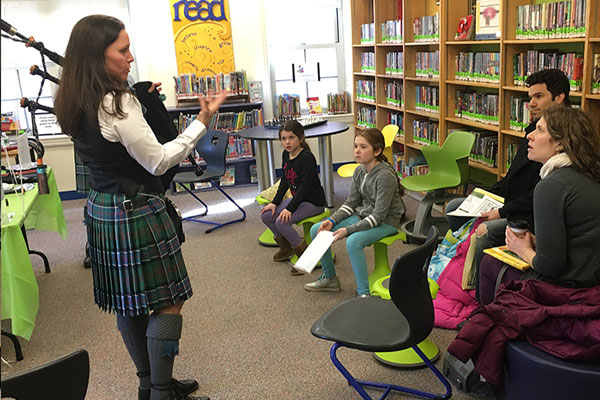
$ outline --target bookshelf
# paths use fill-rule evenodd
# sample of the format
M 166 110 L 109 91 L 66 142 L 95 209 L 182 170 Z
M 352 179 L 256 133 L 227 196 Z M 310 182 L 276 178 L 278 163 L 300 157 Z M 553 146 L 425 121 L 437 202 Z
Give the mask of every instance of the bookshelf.
M 236 186 L 254 184 L 258 183 L 256 171 L 256 160 L 254 156 L 254 149 L 250 140 L 240 138 L 237 134 L 238 130 L 264 124 L 264 117 L 261 103 L 239 102 L 231 102 L 227 101 L 220 108 L 213 118 L 208 130 L 220 130 L 229 132 L 229 143 L 227 151 L 226 162 L 227 169 L 225 175 L 221 180 L 221 186 Z M 188 123 L 194 120 L 200 109 L 197 103 L 193 105 L 180 107 L 168 108 L 168 111 L 173 118 L 176 126 L 182 131 Z M 209 189 L 208 186 L 199 185 L 190 189 L 195 190 Z M 179 167 L 193 169 L 185 161 Z M 171 188 L 173 193 L 179 193 L 184 189 Z M 202 160 L 197 157 L 197 161 L 202 165 Z
M 441 144 L 453 129 L 479 131 L 489 149 L 497 148 L 495 163 L 484 155 L 475 157 L 470 162 L 472 178 L 483 183 L 493 182 L 506 174 L 509 156 L 525 133 L 511 126 L 511 99 L 527 98 L 527 88 L 516 84 L 514 61 L 519 54 L 536 51 L 543 52 L 573 53 L 583 55 L 581 87 L 571 91 L 570 102 L 580 106 L 591 115 L 596 126 L 600 128 L 600 93 L 592 93 L 593 55 L 600 54 L 600 0 L 585 0 L 585 32 L 582 37 L 540 38 L 517 39 L 518 7 L 555 1 L 517 0 L 500 0 L 500 35 L 495 39 L 456 41 L 454 38 L 460 18 L 471 14 L 476 2 L 472 0 L 423 0 L 418 2 L 403 0 L 351 0 L 352 36 L 355 129 L 373 126 L 380 129 L 390 122 L 390 116 L 402 121 L 401 134 L 396 139 L 395 150 L 403 155 L 401 165 L 419 156 L 422 145 Z M 479 71 L 465 78 L 465 72 L 457 70 L 456 60 L 461 57 L 483 57 L 488 68 L 483 75 Z M 439 36 L 422 38 L 412 21 L 439 14 Z M 401 19 L 404 29 L 402 41 L 398 43 L 385 43 L 381 25 L 387 21 Z M 439 73 L 422 76 L 423 53 L 436 53 L 439 58 Z M 386 69 L 389 53 L 402 53 L 403 69 L 401 74 L 391 75 Z M 373 101 L 357 100 L 358 82 L 371 82 Z M 374 52 L 374 73 L 360 72 L 364 52 Z M 422 107 L 419 101 L 424 91 L 438 98 L 434 108 Z M 402 103 L 391 105 L 388 96 L 390 83 L 394 83 L 394 90 L 402 93 Z M 486 116 L 467 111 L 470 100 L 475 104 L 486 101 Z M 372 42 L 361 41 L 364 24 L 372 24 Z M 431 126 L 440 126 L 436 138 L 433 134 Z M 457 91 L 464 95 L 458 99 Z

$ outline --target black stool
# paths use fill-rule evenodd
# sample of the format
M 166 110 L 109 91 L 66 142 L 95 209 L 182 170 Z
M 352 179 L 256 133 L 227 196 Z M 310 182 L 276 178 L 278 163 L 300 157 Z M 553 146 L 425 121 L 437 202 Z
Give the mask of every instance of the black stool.
M 565 360 L 550 355 L 534 347 L 524 340 L 519 342 L 509 342 L 506 349 L 505 392 L 507 400 L 519 400 L 542 399 L 546 400 L 559 399 L 588 399 L 597 398 L 600 392 L 600 362 L 585 362 Z

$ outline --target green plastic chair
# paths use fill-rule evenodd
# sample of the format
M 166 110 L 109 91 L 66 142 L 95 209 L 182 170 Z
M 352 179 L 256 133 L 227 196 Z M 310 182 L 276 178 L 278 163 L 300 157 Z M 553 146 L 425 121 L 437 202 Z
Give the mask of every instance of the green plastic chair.
M 381 131 L 384 137 L 385 142 L 385 146 L 384 153 L 391 164 L 392 162 L 392 146 L 395 137 L 399 130 L 398 125 L 388 124 Z M 340 177 L 352 177 L 356 168 L 358 167 L 359 163 L 350 163 L 342 165 L 338 168 L 337 172 Z
M 378 294 L 373 290 L 375 282 L 384 277 L 389 277 L 391 270 L 389 266 L 388 253 L 388 247 L 398 240 L 405 242 L 407 241 L 406 234 L 400 231 L 393 235 L 385 237 L 373 243 L 374 253 L 374 269 L 368 277 L 370 292 L 374 295 Z
M 322 213 L 302 220 L 297 222 L 296 225 L 303 227 L 303 236 L 307 244 L 311 244 L 312 240 L 310 236 L 310 229 L 314 224 L 319 222 L 323 219 L 330 216 L 330 211 L 327 207 Z M 259 244 L 269 247 L 276 247 L 278 246 L 274 239 L 274 236 L 271 230 L 267 228 L 259 237 Z M 260 206 L 270 203 L 270 201 L 259 194 L 255 199 Z M 295 264 L 299 258 L 295 255 L 290 260 L 291 263 Z M 332 255 L 335 261 L 335 255 L 332 251 Z
M 416 241 L 424 241 L 428 227 L 435 224 L 440 232 L 447 232 L 448 226 L 445 217 L 432 217 L 431 212 L 434 204 L 442 204 L 450 200 L 462 196 L 454 194 L 445 193 L 445 189 L 453 188 L 465 183 L 468 179 L 469 173 L 468 159 L 476 136 L 472 132 L 454 131 L 448 135 L 441 147 L 435 146 L 428 146 L 421 149 L 429 167 L 429 172 L 425 175 L 410 176 L 402 179 L 401 183 L 405 189 L 420 192 L 427 192 L 425 198 L 420 202 L 415 219 L 404 223 L 401 228 L 408 236 Z
M 278 247 L 278 246 L 274 239 L 274 236 L 271 230 L 267 228 L 258 238 L 259 244 L 269 247 Z M 255 199 L 260 207 L 261 206 L 270 203 L 270 201 L 259 194 Z

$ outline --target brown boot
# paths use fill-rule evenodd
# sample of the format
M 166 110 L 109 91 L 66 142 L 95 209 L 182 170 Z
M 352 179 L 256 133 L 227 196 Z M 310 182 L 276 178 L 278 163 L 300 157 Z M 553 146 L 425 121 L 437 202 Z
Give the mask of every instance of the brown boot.
M 298 259 L 300 258 L 308 246 L 305 240 L 301 240 L 303 241 L 298 245 L 293 247 L 293 252 L 297 255 Z M 293 267 L 292 267 L 290 271 L 290 275 L 296 276 L 303 275 L 303 273 L 297 270 Z
M 273 260 L 277 262 L 282 262 L 287 261 L 293 256 L 294 252 L 292 249 L 291 245 L 287 239 L 283 236 L 274 236 L 274 241 L 278 244 L 279 248 L 278 252 L 273 256 Z

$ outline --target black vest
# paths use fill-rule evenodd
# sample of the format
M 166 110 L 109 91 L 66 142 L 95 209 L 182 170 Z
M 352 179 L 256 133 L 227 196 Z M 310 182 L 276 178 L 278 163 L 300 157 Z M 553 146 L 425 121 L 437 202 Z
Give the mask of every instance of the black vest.
M 90 178 L 90 187 L 99 192 L 118 194 L 125 194 L 133 197 L 137 192 L 153 193 L 164 193 L 163 185 L 159 176 L 154 176 L 147 171 L 135 160 L 128 154 L 124 146 L 118 142 L 111 142 L 102 137 L 98 123 L 91 123 L 81 120 L 77 137 L 72 137 L 75 148 L 84 164 L 88 167 Z

